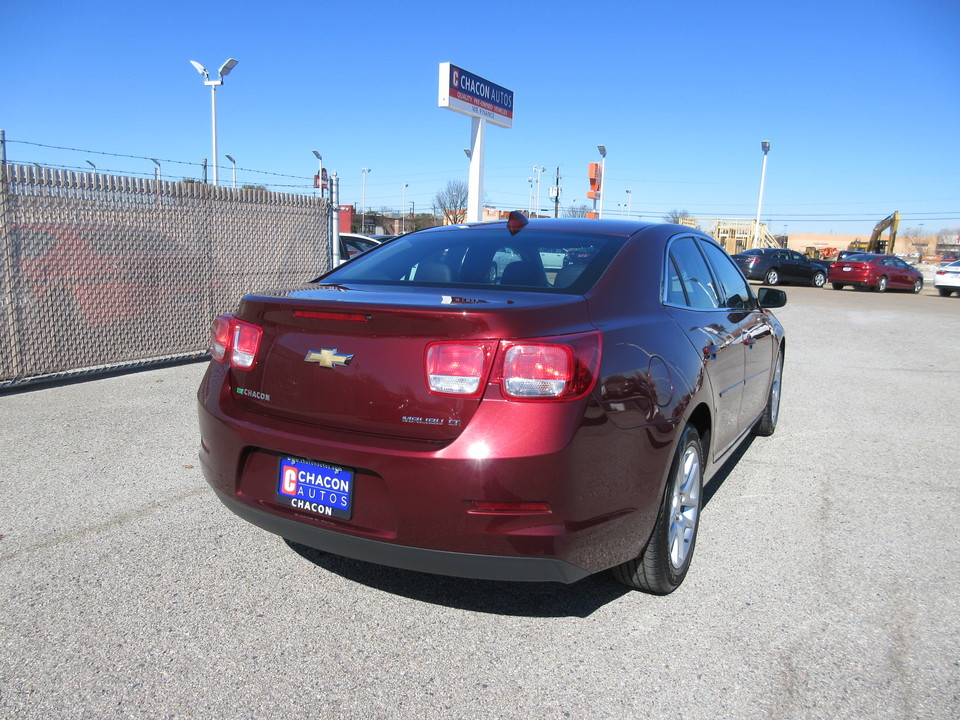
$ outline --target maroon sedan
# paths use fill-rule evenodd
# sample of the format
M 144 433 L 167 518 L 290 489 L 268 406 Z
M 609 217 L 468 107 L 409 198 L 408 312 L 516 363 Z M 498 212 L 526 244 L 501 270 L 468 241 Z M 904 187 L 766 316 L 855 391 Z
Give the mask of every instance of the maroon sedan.
M 690 228 L 615 220 L 531 220 L 515 212 L 508 222 L 452 226 L 411 233 L 369 251 L 303 287 L 243 297 L 236 314 L 216 318 L 212 335 L 212 359 L 199 391 L 203 474 L 222 502 L 240 517 L 298 543 L 352 558 L 407 569 L 472 578 L 572 582 L 610 567 L 626 585 L 667 594 L 683 581 L 693 555 L 705 481 L 748 434 L 771 435 L 777 424 L 784 345 L 783 329 L 768 309 L 786 302 L 784 291 L 767 287 L 756 296 L 728 255 L 710 238 Z M 559 247 L 591 249 L 584 262 L 548 269 L 542 261 Z
M 845 259 L 836 262 L 830 267 L 828 279 L 834 290 L 841 290 L 848 285 L 857 288 L 868 288 L 877 292 L 884 292 L 888 289 L 903 289 L 918 293 L 923 289 L 923 274 L 896 256 L 868 253 L 848 255 Z

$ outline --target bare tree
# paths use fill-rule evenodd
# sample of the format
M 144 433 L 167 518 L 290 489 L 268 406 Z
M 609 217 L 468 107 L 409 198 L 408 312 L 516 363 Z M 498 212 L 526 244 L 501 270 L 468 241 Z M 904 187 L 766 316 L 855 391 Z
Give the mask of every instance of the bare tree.
M 458 224 L 464 222 L 467 216 L 468 194 L 468 186 L 465 182 L 450 180 L 444 188 L 438 191 L 434 199 L 434 206 L 442 215 L 449 224 Z
M 573 203 L 571 203 L 570 207 L 565 209 L 564 213 L 565 217 L 572 218 L 585 218 L 591 207 L 586 204 L 581 204 L 578 206 Z
M 692 218 L 692 216 L 685 210 L 681 210 L 673 209 L 662 217 L 665 222 L 676 224 L 681 224 L 681 219 Z

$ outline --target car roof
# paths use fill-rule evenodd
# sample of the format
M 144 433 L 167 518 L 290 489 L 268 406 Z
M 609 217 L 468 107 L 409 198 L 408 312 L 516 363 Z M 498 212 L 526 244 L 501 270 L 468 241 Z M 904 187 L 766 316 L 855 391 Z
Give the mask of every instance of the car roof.
M 517 233 L 527 228 L 532 229 L 591 234 L 609 234 L 627 237 L 647 228 L 672 227 L 678 231 L 700 232 L 693 228 L 684 226 L 616 219 L 558 218 L 531 218 Z M 418 233 L 429 233 L 453 229 L 463 229 L 485 227 L 507 226 L 508 220 L 499 220 L 478 223 L 470 222 L 439 226 L 418 231 Z

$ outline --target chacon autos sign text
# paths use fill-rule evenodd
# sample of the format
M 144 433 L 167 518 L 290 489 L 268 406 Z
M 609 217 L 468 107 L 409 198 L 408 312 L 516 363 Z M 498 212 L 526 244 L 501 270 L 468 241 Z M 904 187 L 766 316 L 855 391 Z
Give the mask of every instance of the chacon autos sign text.
M 439 105 L 470 116 L 482 118 L 495 125 L 508 128 L 512 127 L 514 107 L 514 92 L 449 63 L 441 63 L 439 77 Z

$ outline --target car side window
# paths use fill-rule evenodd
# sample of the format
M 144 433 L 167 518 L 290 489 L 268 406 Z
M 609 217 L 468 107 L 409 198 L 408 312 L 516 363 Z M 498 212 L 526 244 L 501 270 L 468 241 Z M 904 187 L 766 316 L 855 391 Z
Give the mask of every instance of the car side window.
M 733 309 L 745 309 L 752 306 L 750 289 L 743 275 L 725 251 L 708 241 L 701 241 L 700 246 L 703 250 L 717 278 L 722 289 L 725 302 L 725 307 Z
M 672 257 L 669 257 L 667 263 L 666 292 L 666 303 L 685 307 L 688 303 L 687 299 L 680 276 Z
M 716 308 L 720 306 L 719 296 L 707 264 L 693 237 L 686 236 L 677 239 L 671 244 L 669 254 L 670 261 L 668 265 L 674 265 L 680 282 L 685 292 L 686 306 L 697 308 Z

